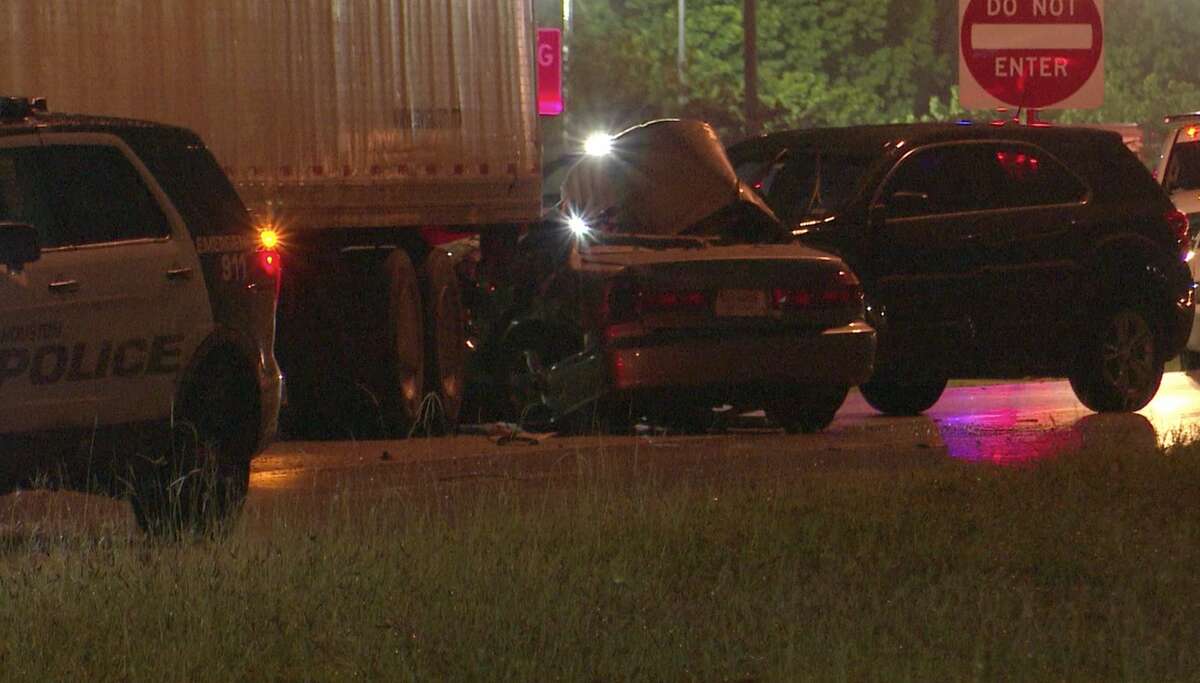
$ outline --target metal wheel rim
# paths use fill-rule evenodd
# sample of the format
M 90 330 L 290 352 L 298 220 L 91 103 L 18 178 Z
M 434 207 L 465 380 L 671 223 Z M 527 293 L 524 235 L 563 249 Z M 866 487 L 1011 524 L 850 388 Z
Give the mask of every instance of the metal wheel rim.
M 1105 381 L 1123 396 L 1129 397 L 1140 392 L 1153 381 L 1155 351 L 1153 334 L 1145 320 L 1139 315 L 1130 311 L 1121 311 L 1110 321 L 1108 332 L 1100 350 L 1102 372 Z

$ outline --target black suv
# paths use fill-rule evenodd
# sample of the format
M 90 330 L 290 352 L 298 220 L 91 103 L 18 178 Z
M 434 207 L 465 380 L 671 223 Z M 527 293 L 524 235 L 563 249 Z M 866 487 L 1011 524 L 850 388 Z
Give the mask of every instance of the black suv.
M 272 351 L 280 264 L 269 234 L 259 232 L 221 169 L 196 135 L 184 129 L 145 122 L 47 113 L 42 102 L 0 97 L 0 493 L 37 483 L 129 497 L 140 523 L 150 531 L 208 528 L 239 508 L 248 484 L 250 461 L 277 429 L 282 379 Z
M 880 333 L 875 375 L 860 388 L 870 405 L 887 414 L 917 414 L 934 405 L 950 377 L 1068 376 L 1079 400 L 1095 411 L 1138 410 L 1157 393 L 1165 360 L 1179 352 L 1188 337 L 1193 315 L 1193 282 L 1185 263 L 1188 223 L 1116 133 L 1088 129 L 956 124 L 913 124 L 802 130 L 777 133 L 744 141 L 728 151 L 741 179 L 757 187 L 798 239 L 841 255 L 859 275 L 867 295 L 868 319 Z

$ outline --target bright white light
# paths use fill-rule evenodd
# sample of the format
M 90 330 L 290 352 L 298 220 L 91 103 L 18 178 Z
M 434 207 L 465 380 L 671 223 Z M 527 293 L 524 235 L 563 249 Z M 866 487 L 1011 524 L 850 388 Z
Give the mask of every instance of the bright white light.
M 1195 256 L 1195 251 L 1193 251 L 1189 250 L 1186 255 L 1185 258 L 1185 262 L 1189 262 L 1192 261 Z
M 584 150 L 587 155 L 592 156 L 604 156 L 608 154 L 612 151 L 613 143 L 613 137 L 606 133 L 594 133 L 587 138 L 584 145 Z
M 590 232 L 590 228 L 585 220 L 581 217 L 574 215 L 568 217 L 567 222 L 567 226 L 576 237 L 581 237 L 585 236 Z

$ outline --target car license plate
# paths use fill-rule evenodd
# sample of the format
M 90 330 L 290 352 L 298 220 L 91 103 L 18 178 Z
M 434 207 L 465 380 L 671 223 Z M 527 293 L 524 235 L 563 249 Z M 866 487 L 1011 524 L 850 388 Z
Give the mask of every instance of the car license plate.
M 736 316 L 740 317 L 765 316 L 768 312 L 766 292 L 761 290 L 741 289 L 727 289 L 719 291 L 715 301 L 714 309 L 717 316 Z

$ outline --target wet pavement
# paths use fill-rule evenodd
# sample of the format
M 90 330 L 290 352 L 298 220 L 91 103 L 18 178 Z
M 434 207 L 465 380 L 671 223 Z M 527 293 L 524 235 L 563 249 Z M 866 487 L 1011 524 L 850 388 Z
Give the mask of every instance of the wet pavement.
M 950 387 L 936 406 L 924 416 L 903 418 L 880 416 L 853 391 L 831 427 L 820 434 L 790 436 L 751 419 L 726 433 L 695 436 L 670 435 L 546 437 L 533 444 L 517 441 L 503 445 L 485 435 L 399 441 L 278 442 L 254 462 L 247 508 L 252 516 L 268 516 L 276 507 L 324 509 L 346 497 L 362 501 L 395 496 L 439 496 L 500 482 L 529 486 L 552 486 L 597 472 L 633 478 L 656 477 L 700 482 L 714 478 L 774 479 L 848 468 L 891 470 L 926 466 L 954 459 L 970 462 L 1020 465 L 1094 446 L 1147 449 L 1195 438 L 1200 428 L 1200 383 L 1185 373 L 1168 373 L 1154 402 L 1137 414 L 1095 415 L 1078 403 L 1065 380 Z M 73 525 L 76 519 L 88 527 L 101 523 L 132 524 L 126 504 L 92 497 L 58 493 L 26 492 L 0 498 L 0 527 L 16 524 Z

